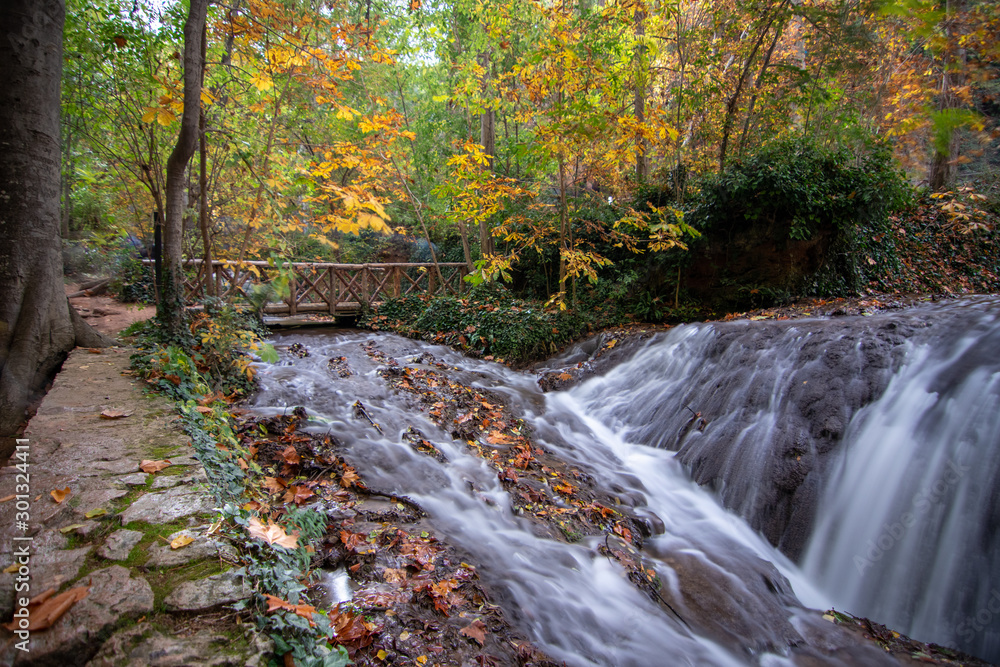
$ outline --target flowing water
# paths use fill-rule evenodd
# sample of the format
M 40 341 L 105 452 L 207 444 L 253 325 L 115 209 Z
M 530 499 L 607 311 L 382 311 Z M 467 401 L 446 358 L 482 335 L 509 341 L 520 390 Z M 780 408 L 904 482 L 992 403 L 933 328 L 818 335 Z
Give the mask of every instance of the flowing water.
M 322 331 L 285 333 L 275 337 L 277 345 L 304 344 L 312 354 L 262 367 L 257 409 L 266 413 L 304 404 L 312 417 L 310 428 L 335 434 L 351 448 L 349 456 L 371 487 L 409 496 L 426 510 L 436 530 L 474 556 L 481 574 L 498 592 L 506 615 L 549 655 L 570 665 L 779 664 L 791 656 L 786 647 L 818 632 L 805 608 L 836 607 L 867 616 L 922 639 L 956 645 L 996 660 L 1000 605 L 997 533 L 1000 342 L 996 300 L 977 300 L 884 317 L 681 326 L 650 342 L 628 361 L 569 390 L 542 394 L 533 375 L 465 357 L 446 349 L 388 335 Z M 599 554 L 596 537 L 575 544 L 539 537 L 526 520 L 514 515 L 496 473 L 426 418 L 406 397 L 390 391 L 360 346 L 371 339 L 402 364 L 419 365 L 425 351 L 457 369 L 455 378 L 500 393 L 527 422 L 538 445 L 585 471 L 656 527 L 644 554 L 695 629 L 691 630 L 627 582 L 618 566 Z M 417 428 L 447 456 L 447 464 L 415 452 L 400 437 L 409 426 Z M 336 380 L 326 369 L 326 360 L 344 355 L 355 376 Z M 385 435 L 354 417 L 351 405 L 360 398 Z M 586 355 L 581 348 L 561 359 L 565 363 Z M 803 563 L 800 570 L 772 542 Z

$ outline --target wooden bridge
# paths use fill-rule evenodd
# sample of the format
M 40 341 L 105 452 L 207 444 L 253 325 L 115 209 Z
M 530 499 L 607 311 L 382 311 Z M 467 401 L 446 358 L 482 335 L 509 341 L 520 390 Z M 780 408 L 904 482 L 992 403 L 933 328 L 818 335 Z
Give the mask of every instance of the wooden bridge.
M 356 315 L 362 306 L 383 301 L 387 298 L 411 295 L 457 295 L 463 292 L 468 268 L 464 263 L 428 263 L 389 263 L 347 264 L 294 262 L 285 264 L 281 268 L 290 270 L 289 293 L 285 300 L 268 304 L 264 313 L 278 316 L 294 316 L 301 313 L 326 313 L 332 315 Z M 204 271 L 204 260 L 192 259 L 184 262 L 186 273 L 184 283 L 185 301 L 191 303 L 209 296 L 208 285 L 212 285 L 215 296 L 234 301 L 246 301 L 252 285 L 265 283 L 277 277 L 278 268 L 263 261 L 245 261 L 241 263 L 222 260 L 212 261 L 212 271 Z M 152 260 L 145 260 L 145 264 L 153 264 Z

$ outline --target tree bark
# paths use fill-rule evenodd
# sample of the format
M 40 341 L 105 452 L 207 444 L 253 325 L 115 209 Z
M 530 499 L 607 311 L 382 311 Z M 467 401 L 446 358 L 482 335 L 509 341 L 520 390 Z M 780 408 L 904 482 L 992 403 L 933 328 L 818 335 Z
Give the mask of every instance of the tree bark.
M 102 342 L 89 336 L 92 332 L 81 320 L 77 329 L 63 288 L 60 231 L 60 91 L 62 63 L 62 36 L 65 11 L 64 0 L 7 0 L 0 11 L 0 98 L 0 222 L 0 346 L 0 436 L 13 436 L 25 419 L 27 407 L 41 393 L 79 337 L 90 342 Z
M 646 79 L 648 75 L 648 69 L 646 61 L 647 48 L 644 43 L 646 31 L 645 21 L 646 17 L 645 11 L 641 7 L 635 11 L 634 23 L 634 35 L 638 45 L 636 51 L 636 76 L 634 96 L 634 110 L 635 120 L 638 126 L 643 126 L 646 121 L 646 114 L 645 110 L 647 92 Z M 636 181 L 641 183 L 645 181 L 647 176 L 647 159 L 648 143 L 641 130 L 637 133 L 636 142 L 636 150 L 635 173 Z
M 480 118 L 480 142 L 484 149 L 490 172 L 494 171 L 496 148 L 495 109 L 485 108 Z M 496 253 L 493 245 L 492 232 L 486 219 L 479 221 L 480 250 L 483 257 Z M 479 54 L 479 61 L 485 72 L 482 83 L 484 98 L 489 98 L 490 74 L 492 66 L 491 52 L 487 50 Z
M 201 43 L 203 38 L 207 12 L 208 0 L 191 0 L 190 7 L 184 30 L 185 41 L 184 54 L 184 104 L 178 140 L 167 162 L 166 179 L 166 206 L 164 228 L 164 283 L 158 308 L 158 317 L 174 334 L 180 331 L 183 316 L 182 247 L 184 208 L 185 171 L 189 161 L 196 149 L 198 138 L 203 61 Z

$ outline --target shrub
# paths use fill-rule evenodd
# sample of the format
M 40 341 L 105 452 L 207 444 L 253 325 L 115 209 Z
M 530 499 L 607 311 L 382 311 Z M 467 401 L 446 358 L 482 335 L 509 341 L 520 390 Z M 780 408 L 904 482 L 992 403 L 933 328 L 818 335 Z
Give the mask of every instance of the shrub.
M 778 288 L 788 287 L 807 293 L 838 295 L 862 290 L 872 276 L 893 271 L 898 265 L 888 214 L 906 204 L 910 192 L 902 174 L 895 167 L 887 144 L 874 144 L 857 157 L 844 150 L 826 149 L 807 139 L 795 138 L 769 143 L 755 153 L 735 162 L 723 172 L 705 179 L 688 215 L 689 222 L 698 229 L 726 233 L 742 229 L 769 235 L 779 242 L 808 240 L 821 231 L 832 232 L 832 240 L 819 270 L 796 286 L 771 286 Z
M 500 284 L 479 285 L 464 297 L 404 297 L 389 300 L 364 314 L 359 324 L 375 330 L 386 330 L 412 337 L 449 345 L 469 353 L 494 356 L 512 362 L 524 362 L 553 353 L 561 346 L 573 341 L 603 323 L 579 310 L 548 310 L 539 303 L 516 298 Z

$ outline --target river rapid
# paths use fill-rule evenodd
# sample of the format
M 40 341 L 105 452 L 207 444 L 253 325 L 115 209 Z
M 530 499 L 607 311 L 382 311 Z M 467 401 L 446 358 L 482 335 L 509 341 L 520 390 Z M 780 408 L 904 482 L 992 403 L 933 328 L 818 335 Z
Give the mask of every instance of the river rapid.
M 449 349 L 385 334 L 325 329 L 288 331 L 273 337 L 279 349 L 298 343 L 310 351 L 304 359 L 283 353 L 280 363 L 259 366 L 262 387 L 254 409 L 268 415 L 306 406 L 312 432 L 333 434 L 350 448 L 348 456 L 371 487 L 409 497 L 426 511 L 435 530 L 470 554 L 510 621 L 552 658 L 570 665 L 759 664 L 897 664 L 820 617 L 831 606 L 873 619 L 920 639 L 960 648 L 986 659 L 1000 661 L 1000 480 L 1000 300 L 981 298 L 869 317 L 686 325 L 652 338 L 622 362 L 566 390 L 543 393 L 534 374 L 463 356 Z M 575 543 L 546 536 L 516 512 L 496 473 L 474 452 L 432 421 L 413 397 L 393 391 L 377 370 L 385 364 L 364 351 L 370 341 L 403 367 L 426 368 L 429 353 L 460 382 L 494 392 L 528 425 L 536 445 L 589 475 L 592 481 L 651 527 L 641 555 L 660 579 L 666 607 L 636 588 L 600 550 L 603 539 L 589 536 Z M 578 346 L 546 364 L 549 370 L 589 363 L 594 344 Z M 409 428 L 417 429 L 440 450 L 445 461 L 419 454 L 403 440 Z M 360 399 L 382 433 L 357 416 L 353 406 Z M 342 357 L 351 377 L 332 374 L 327 362 Z

